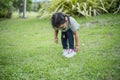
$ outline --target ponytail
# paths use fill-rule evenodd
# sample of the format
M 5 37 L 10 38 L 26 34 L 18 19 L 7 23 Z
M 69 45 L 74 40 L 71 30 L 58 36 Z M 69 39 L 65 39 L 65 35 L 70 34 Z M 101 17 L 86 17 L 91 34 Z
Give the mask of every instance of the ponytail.
M 64 16 L 67 17 L 68 21 L 68 22 L 71 26 L 70 20 L 70 16 L 69 16 L 65 14 Z

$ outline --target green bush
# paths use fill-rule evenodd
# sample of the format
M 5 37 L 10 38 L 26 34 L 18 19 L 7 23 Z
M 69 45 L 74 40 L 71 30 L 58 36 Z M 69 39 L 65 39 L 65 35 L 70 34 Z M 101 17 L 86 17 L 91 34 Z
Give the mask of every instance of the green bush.
M 112 1 L 108 0 L 104 0 L 106 1 L 105 5 L 107 6 L 105 6 L 108 11 L 108 12 L 113 13 L 115 13 L 116 12 L 119 7 L 120 9 L 120 1 L 118 0 L 110 0 Z
M 0 0 L 0 18 L 11 18 L 12 16 L 12 14 L 13 8 L 17 10 L 18 9 L 20 13 L 23 12 L 23 0 Z M 30 11 L 31 10 L 31 6 L 32 2 L 31 0 L 27 0 L 27 11 Z
M 99 0 L 98 2 L 99 6 L 100 6 L 105 10 L 107 11 L 105 12 L 111 13 L 115 13 L 119 7 L 120 5 L 120 1 L 118 0 Z
M 119 13 L 118 7 L 120 6 L 119 4 L 119 0 L 52 0 L 51 2 L 51 6 L 46 7 L 48 6 L 43 7 L 45 6 L 42 7 L 45 8 L 49 8 L 44 10 L 45 11 L 46 11 L 51 14 L 51 13 L 56 12 L 63 12 L 71 15 L 84 16 L 94 16 L 106 13 L 114 13 L 118 10 Z M 42 15 L 44 15 L 43 13 Z
M 12 14 L 12 5 L 11 0 L 0 0 L 0 6 L 1 4 L 0 11 L 0 18 L 11 18 Z

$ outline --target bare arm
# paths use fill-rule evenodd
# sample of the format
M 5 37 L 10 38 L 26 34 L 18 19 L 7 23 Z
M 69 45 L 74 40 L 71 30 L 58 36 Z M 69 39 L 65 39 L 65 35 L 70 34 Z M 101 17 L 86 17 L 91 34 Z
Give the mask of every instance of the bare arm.
M 75 50 L 78 51 L 79 49 L 79 38 L 78 31 L 76 31 L 74 32 L 75 38 Z
M 58 43 L 58 36 L 57 38 L 58 35 L 59 30 L 58 32 L 58 30 L 54 30 L 54 42 L 57 43 Z

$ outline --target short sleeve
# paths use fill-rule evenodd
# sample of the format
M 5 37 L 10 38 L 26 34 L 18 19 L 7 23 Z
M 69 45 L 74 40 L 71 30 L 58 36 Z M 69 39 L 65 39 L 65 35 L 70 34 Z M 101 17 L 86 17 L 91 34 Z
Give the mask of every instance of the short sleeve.
M 76 20 L 72 17 L 70 17 L 70 29 L 74 32 L 79 29 L 80 26 Z

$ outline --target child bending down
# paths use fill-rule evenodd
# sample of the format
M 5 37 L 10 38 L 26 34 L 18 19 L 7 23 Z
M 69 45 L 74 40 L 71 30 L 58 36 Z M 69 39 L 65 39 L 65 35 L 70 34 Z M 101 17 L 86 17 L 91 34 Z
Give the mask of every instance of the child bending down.
M 75 53 L 78 51 L 79 47 L 79 39 L 78 32 L 79 26 L 80 26 L 74 18 L 64 14 L 61 12 L 58 12 L 54 13 L 51 17 L 51 23 L 54 30 L 54 39 L 55 43 L 58 43 L 58 36 L 57 38 L 59 30 L 61 30 L 61 39 L 63 50 L 64 51 L 62 51 L 64 56 L 68 58 L 72 57 L 77 54 Z M 74 37 L 75 39 L 75 48 L 74 45 Z M 69 48 L 68 46 L 69 44 Z

